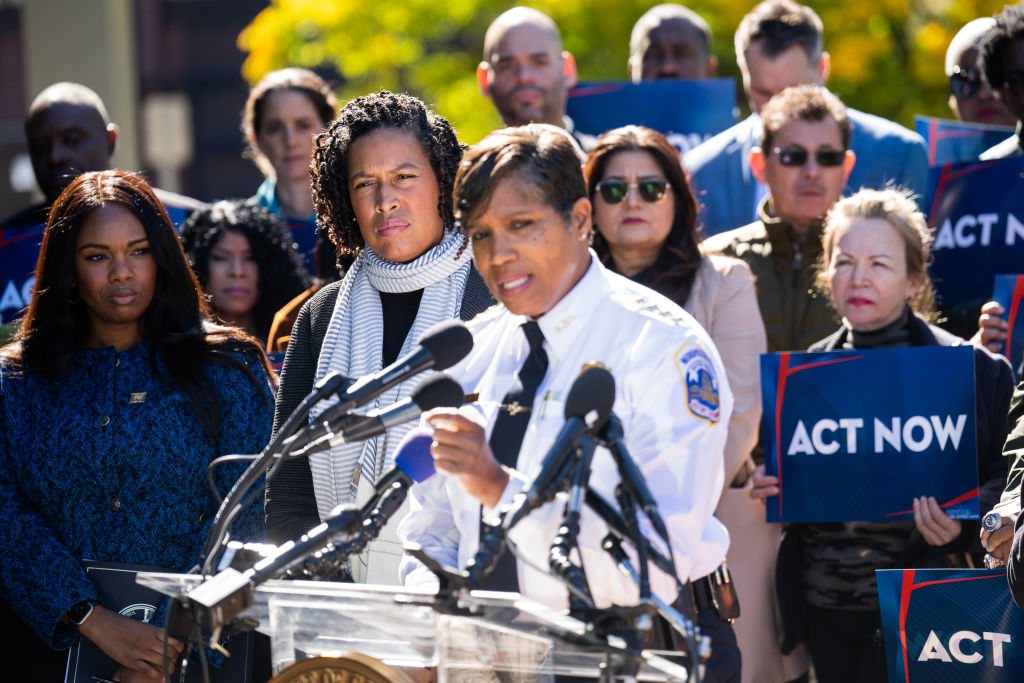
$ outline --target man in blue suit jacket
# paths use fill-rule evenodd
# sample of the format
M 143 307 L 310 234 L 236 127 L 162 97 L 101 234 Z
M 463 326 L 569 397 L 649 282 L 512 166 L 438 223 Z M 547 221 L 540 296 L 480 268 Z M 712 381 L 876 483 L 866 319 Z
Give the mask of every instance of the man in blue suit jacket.
M 770 98 L 787 87 L 805 83 L 824 85 L 829 69 L 829 54 L 823 51 L 823 23 L 813 10 L 790 0 L 767 0 L 758 5 L 741 21 L 735 36 L 736 53 L 746 92 L 753 112 L 748 118 L 698 146 L 685 155 L 684 161 L 691 174 L 701 208 L 702 227 L 706 236 L 745 225 L 757 219 L 757 205 L 768 192 L 752 174 L 749 162 L 750 149 L 758 145 L 762 132 L 759 111 Z M 847 192 L 852 193 L 863 187 L 880 188 L 892 183 L 909 188 L 920 196 L 926 189 L 928 166 L 924 141 L 919 135 L 885 119 L 847 108 L 847 115 L 852 127 L 851 148 L 858 160 L 847 183 Z

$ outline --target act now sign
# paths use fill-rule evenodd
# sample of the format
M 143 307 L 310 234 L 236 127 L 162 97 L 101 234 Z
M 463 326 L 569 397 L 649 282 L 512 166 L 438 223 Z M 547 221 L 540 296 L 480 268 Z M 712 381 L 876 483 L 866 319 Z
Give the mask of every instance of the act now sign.
M 1018 682 L 1024 679 L 1024 612 L 1014 604 L 1008 588 L 1006 570 L 878 570 L 876 574 L 883 625 L 888 677 L 890 683 L 938 682 L 961 683 L 967 681 Z
M 768 522 L 816 522 L 912 520 L 913 497 L 933 496 L 953 519 L 977 519 L 979 510 L 976 450 L 973 348 L 931 346 L 817 353 L 782 353 L 761 355 L 763 405 L 762 430 L 767 474 L 779 477 L 780 495 L 767 499 Z

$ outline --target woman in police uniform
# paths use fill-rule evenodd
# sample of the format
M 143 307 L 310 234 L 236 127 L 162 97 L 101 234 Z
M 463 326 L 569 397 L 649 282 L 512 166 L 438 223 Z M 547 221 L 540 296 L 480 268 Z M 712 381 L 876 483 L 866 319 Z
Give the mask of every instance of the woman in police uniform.
M 679 578 L 699 581 L 720 566 L 729 543 L 726 530 L 712 515 L 723 484 L 723 452 L 733 400 L 718 353 L 705 331 L 687 313 L 666 298 L 607 270 L 590 250 L 591 207 L 574 143 L 561 129 L 537 124 L 495 132 L 468 150 L 457 174 L 454 195 L 457 219 L 473 245 L 475 265 L 500 305 L 470 323 L 475 343 L 472 353 L 450 372 L 468 392 L 479 394 L 479 403 L 459 411 L 442 409 L 427 414 L 434 431 L 433 456 L 440 473 L 412 489 L 413 509 L 400 525 L 400 536 L 419 545 L 442 565 L 464 567 L 477 550 L 480 517 L 500 508 L 527 485 L 563 424 L 563 408 L 569 388 L 585 363 L 598 362 L 611 370 L 616 382 L 614 409 L 623 422 L 626 446 L 644 474 L 668 525 Z M 516 564 L 513 578 L 522 593 L 557 609 L 569 602 L 564 584 L 534 567 L 547 566 L 548 550 L 561 521 L 561 504 L 540 506 L 512 530 L 511 537 L 524 561 Z M 637 589 L 599 545 L 606 528 L 585 510 L 579 544 L 583 565 L 598 607 L 636 603 Z M 738 680 L 739 656 L 730 625 L 707 606 L 700 611 L 700 627 L 712 636 L 712 660 L 706 680 Z M 592 463 L 590 486 L 611 501 L 619 476 L 610 454 L 599 447 Z M 511 397 L 528 385 L 531 389 L 517 399 L 516 414 L 528 407 L 529 418 L 516 443 L 494 438 L 507 422 Z M 404 584 L 429 588 L 437 581 L 423 565 L 408 556 L 401 566 Z M 676 598 L 676 579 L 651 568 L 652 590 L 669 603 Z

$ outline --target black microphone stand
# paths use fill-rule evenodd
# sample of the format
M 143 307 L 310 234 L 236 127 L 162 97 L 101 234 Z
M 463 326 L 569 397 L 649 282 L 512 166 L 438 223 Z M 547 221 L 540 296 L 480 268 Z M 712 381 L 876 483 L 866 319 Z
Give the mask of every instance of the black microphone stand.
M 596 606 L 584 570 L 572 562 L 570 555 L 573 549 L 578 549 L 579 522 L 589 479 L 595 446 L 592 438 L 588 436 L 580 443 L 579 456 L 575 461 L 571 479 L 570 494 L 557 535 L 553 541 L 549 555 L 549 565 L 556 575 L 560 576 L 569 589 L 570 615 L 593 610 Z
M 654 605 L 670 625 L 686 639 L 691 658 L 691 680 L 700 681 L 698 667 L 701 653 L 697 646 L 700 631 L 696 626 L 696 611 L 689 588 L 679 578 L 667 529 L 643 475 L 625 446 L 621 422 L 614 413 L 596 434 L 597 442 L 606 447 L 613 457 L 620 475 L 620 482 L 614 491 L 622 516 L 595 492 L 588 491 L 587 502 L 605 521 L 610 530 L 603 543 L 603 547 L 627 574 L 638 584 L 641 604 Z M 675 578 L 679 605 L 683 613 L 652 594 L 649 577 L 649 557 L 663 571 Z M 658 552 L 644 535 L 639 524 L 638 509 L 643 511 L 666 544 L 668 556 Z M 636 548 L 638 569 L 633 566 L 622 546 L 622 540 L 627 540 Z M 649 618 L 646 623 L 638 622 L 638 627 L 650 627 Z
M 285 441 L 306 424 L 308 416 L 316 404 L 335 393 L 344 391 L 353 381 L 340 375 L 329 375 L 316 385 L 289 417 L 275 436 L 239 478 L 225 497 L 210 527 L 199 562 L 200 573 L 204 575 L 211 574 L 216 564 L 217 550 L 221 545 L 228 528 L 249 501 L 242 499 L 256 483 L 261 475 L 275 465 L 268 477 L 272 475 L 292 450 Z

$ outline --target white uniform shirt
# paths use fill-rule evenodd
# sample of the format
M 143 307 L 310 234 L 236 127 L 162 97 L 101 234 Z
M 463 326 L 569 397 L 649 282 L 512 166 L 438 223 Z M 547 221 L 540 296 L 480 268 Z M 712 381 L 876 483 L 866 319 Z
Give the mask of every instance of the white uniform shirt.
M 723 452 L 733 400 L 718 353 L 706 332 L 682 308 L 655 292 L 608 271 L 592 255 L 592 263 L 582 280 L 550 311 L 538 319 L 550 363 L 536 398 L 515 469 L 496 509 L 500 509 L 529 484 L 564 423 L 564 401 L 583 365 L 596 360 L 609 368 L 616 381 L 614 410 L 623 423 L 625 445 L 645 476 L 670 533 L 679 577 L 697 579 L 711 572 L 725 559 L 729 534 L 713 515 L 724 482 Z M 465 568 L 478 549 L 481 505 L 450 478 L 439 473 L 411 489 L 411 509 L 398 530 L 403 540 L 416 542 L 443 566 Z M 479 416 L 490 434 L 502 400 L 530 349 L 520 325 L 527 320 L 498 305 L 469 322 L 475 345 L 470 355 L 450 371 L 468 393 L 479 393 Z M 511 538 L 527 561 L 517 563 L 521 593 L 557 609 L 568 606 L 567 591 L 559 580 L 547 575 L 548 553 L 564 511 L 564 499 L 549 503 L 531 513 L 511 531 Z M 638 589 L 599 545 L 608 529 L 596 514 L 585 507 L 579 540 L 584 569 L 598 606 L 636 603 Z M 596 449 L 589 485 L 612 503 L 619 476 L 609 451 Z M 436 577 L 407 554 L 401 565 L 401 581 L 410 587 L 437 587 Z M 676 598 L 675 581 L 651 565 L 651 589 L 667 602 Z M 653 540 L 657 536 L 647 524 L 644 533 Z

